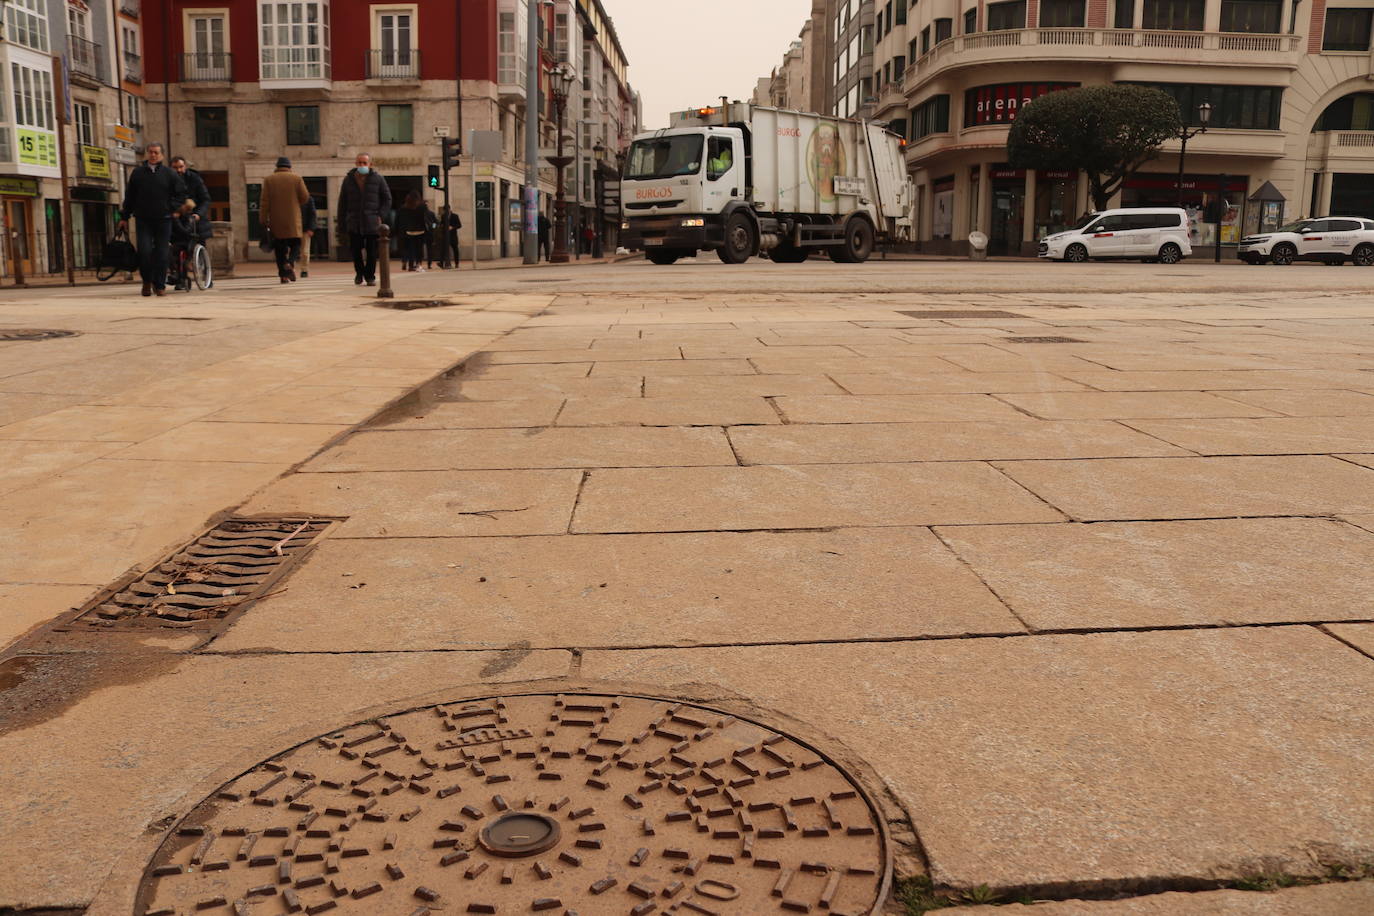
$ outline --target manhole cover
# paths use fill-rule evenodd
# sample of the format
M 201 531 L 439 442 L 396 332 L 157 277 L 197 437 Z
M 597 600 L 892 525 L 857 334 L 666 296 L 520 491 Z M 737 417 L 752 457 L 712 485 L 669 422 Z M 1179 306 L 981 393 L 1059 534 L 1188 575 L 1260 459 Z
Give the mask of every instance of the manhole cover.
M 446 307 L 456 305 L 456 303 L 443 300 L 380 300 L 374 303 L 377 307 L 399 310 L 413 310 Z
M 9 328 L 0 330 L 0 341 L 35 341 L 80 336 L 81 332 L 69 330 L 51 329 Z
M 708 708 L 661 699 L 569 694 L 496 698 L 435 706 L 351 726 L 284 752 L 232 781 L 192 811 L 153 858 L 141 886 L 138 915 L 228 911 L 271 900 L 267 913 L 471 913 L 632 914 L 668 913 L 755 916 L 769 912 L 868 914 L 876 912 L 887 889 L 888 859 L 880 818 L 850 776 L 806 746 L 778 731 Z
M 1005 311 L 992 310 L 898 310 L 898 314 L 914 318 L 945 319 L 995 318 L 1023 318 L 1027 316 Z
M 77 619 L 76 624 L 107 628 L 119 623 L 186 623 L 218 619 L 250 600 L 259 598 L 293 561 L 303 557 L 315 539 L 336 520 L 328 517 L 228 518 L 142 575 L 94 599 Z
M 1013 337 L 1003 338 L 1007 342 L 1025 344 L 1054 344 L 1077 343 L 1086 343 L 1086 341 L 1069 337 L 1057 336 L 1028 336 L 1026 337 Z

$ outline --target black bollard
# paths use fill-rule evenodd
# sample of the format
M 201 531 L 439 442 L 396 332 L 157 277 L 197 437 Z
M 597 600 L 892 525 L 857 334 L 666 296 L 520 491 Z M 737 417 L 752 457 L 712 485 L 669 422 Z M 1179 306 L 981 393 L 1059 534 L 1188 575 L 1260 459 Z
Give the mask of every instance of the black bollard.
M 390 253 L 390 227 L 383 222 L 379 229 L 378 253 L 379 281 L 378 298 L 393 298 L 393 292 L 391 288 Z

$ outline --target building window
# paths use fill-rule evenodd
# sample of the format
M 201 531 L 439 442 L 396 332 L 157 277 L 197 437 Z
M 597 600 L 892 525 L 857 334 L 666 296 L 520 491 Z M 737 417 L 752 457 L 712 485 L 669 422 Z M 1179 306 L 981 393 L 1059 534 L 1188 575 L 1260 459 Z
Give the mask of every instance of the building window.
M 498 83 L 505 85 L 517 85 L 523 87 L 526 81 L 526 15 L 524 11 L 527 7 L 522 0 L 517 11 L 503 11 L 499 15 L 498 54 Z
M 904 74 L 907 64 L 907 58 L 903 55 L 899 55 L 894 58 L 893 65 L 894 77 L 900 79 Z
M 1352 93 L 1335 101 L 1324 110 L 1313 129 L 1315 131 L 1374 131 L 1374 93 Z
M 409 67 L 412 62 L 414 43 L 413 17 L 409 11 L 389 11 L 376 12 L 376 24 L 380 55 L 380 65 L 385 68 Z
M 1152 30 L 1200 31 L 1204 28 L 1205 0 L 1144 0 L 1142 28 Z
M 908 43 L 908 59 L 914 62 L 918 59 L 920 53 L 917 39 L 912 38 Z
M 554 47 L 557 60 L 561 62 L 570 61 L 569 21 L 569 15 L 563 11 L 555 14 Z
M 48 72 L 33 69 L 11 62 L 11 74 L 16 125 L 48 131 L 55 130 L 53 104 L 52 75 Z
M 1163 83 L 1147 83 L 1146 85 L 1159 89 L 1174 97 L 1178 103 L 1183 120 L 1190 126 L 1198 126 L 1197 106 L 1205 100 L 1212 105 L 1209 127 L 1215 129 L 1280 130 L 1282 87 Z
M 144 125 L 142 109 L 142 98 L 134 94 L 127 94 L 126 99 L 127 125 L 136 130 L 141 130 Z
M 977 30 L 977 9 L 970 9 L 964 12 L 964 34 L 974 34 Z
M 1371 24 L 1374 15 L 1374 9 L 1366 8 L 1328 8 L 1326 12 L 1325 28 L 1322 49 L 1326 51 L 1366 51 L 1370 49 Z
M 285 110 L 286 128 L 286 145 L 320 145 L 320 110 L 318 106 L 287 106 Z
M 1115 0 L 1114 24 L 1116 29 L 1134 29 L 1135 5 L 1136 0 Z
M 84 145 L 94 145 L 94 139 L 95 135 L 94 126 L 95 121 L 94 112 L 91 106 L 79 102 L 73 104 L 73 118 L 77 143 Z
M 260 35 L 260 78 L 264 80 L 325 79 L 330 77 L 329 59 L 330 33 L 329 5 L 327 0 L 291 0 L 291 2 L 262 2 L 259 7 Z
M 1221 32 L 1242 32 L 1275 34 L 1280 32 L 1281 26 L 1282 0 L 1222 0 L 1220 27 Z
M 48 53 L 49 49 L 47 22 L 47 5 L 45 0 L 8 0 L 5 4 L 5 36 L 8 40 L 40 52 Z
M 935 43 L 938 44 L 952 37 L 952 19 L 948 18 L 940 18 L 935 20 L 934 25 L 935 26 L 934 39 Z
M 931 47 L 931 30 L 930 26 L 926 26 L 921 33 L 921 51 L 922 55 L 928 53 Z
M 413 119 L 412 106 L 408 104 L 378 104 L 378 142 L 384 144 L 413 142 Z
M 947 133 L 949 129 L 949 112 L 950 108 L 948 95 L 938 95 L 921 104 L 911 112 L 911 122 L 910 139 L 917 140 L 936 133 Z
M 194 108 L 196 147 L 228 147 L 227 108 L 222 106 L 215 107 L 198 107 Z
M 1009 0 L 1009 2 L 992 3 L 987 6 L 987 31 L 1022 29 L 1026 27 L 1026 5 L 1025 0 Z
M 1083 0 L 1044 0 L 1040 7 L 1040 15 L 1039 26 L 1043 28 L 1082 28 L 1085 24 L 1085 5 Z

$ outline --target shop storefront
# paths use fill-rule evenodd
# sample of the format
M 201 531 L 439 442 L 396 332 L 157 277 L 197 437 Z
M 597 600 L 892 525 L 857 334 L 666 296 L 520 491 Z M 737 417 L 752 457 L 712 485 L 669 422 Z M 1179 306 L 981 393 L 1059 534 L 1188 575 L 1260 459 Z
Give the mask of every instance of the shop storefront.
M 936 179 L 932 184 L 932 240 L 951 240 L 953 231 L 954 214 L 955 176 L 950 175 Z
M 1191 241 L 1194 247 L 1215 245 L 1217 240 L 1217 225 L 1220 220 L 1221 244 L 1234 246 L 1240 239 L 1245 218 L 1246 198 L 1249 182 L 1248 176 L 1229 176 L 1184 174 L 1182 182 L 1182 206 L 1189 215 Z M 1180 187 L 1177 175 L 1146 173 L 1136 175 L 1127 180 L 1121 195 L 1121 207 L 1179 207 Z M 1221 183 L 1224 176 L 1225 182 L 1224 191 Z
M 34 274 L 35 249 L 33 203 L 40 193 L 39 179 L 29 177 L 0 176 L 0 204 L 3 208 L 3 224 L 8 236 L 0 246 L 6 275 L 13 275 L 16 262 L 26 276 Z
M 1025 210 L 1026 171 L 1001 164 L 992 166 L 989 170 L 992 198 L 992 207 L 989 225 L 989 253 L 995 255 L 1021 255 Z
M 1049 235 L 1068 230 L 1077 220 L 1077 190 L 1079 178 L 1078 172 L 1073 170 L 1039 171 L 1036 175 L 1034 223 L 1034 235 L 1036 243 Z

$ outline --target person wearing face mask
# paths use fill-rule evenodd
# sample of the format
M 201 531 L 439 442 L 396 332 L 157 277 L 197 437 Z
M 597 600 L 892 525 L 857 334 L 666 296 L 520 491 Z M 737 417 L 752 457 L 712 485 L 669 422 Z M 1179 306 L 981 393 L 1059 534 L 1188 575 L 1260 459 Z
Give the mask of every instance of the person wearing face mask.
M 375 285 L 378 238 L 382 223 L 392 206 L 392 196 L 386 182 L 371 166 L 371 156 L 361 152 L 355 159 L 355 167 L 343 178 L 336 210 L 340 231 L 348 233 L 355 269 L 355 284 Z
M 173 214 L 179 210 L 187 196 L 184 184 L 179 175 L 163 161 L 164 150 L 161 143 L 153 142 L 146 145 L 147 163 L 134 169 L 129 178 L 118 224 L 118 232 L 127 232 L 129 218 L 136 219 L 137 243 L 143 296 L 164 295 L 168 272 Z

